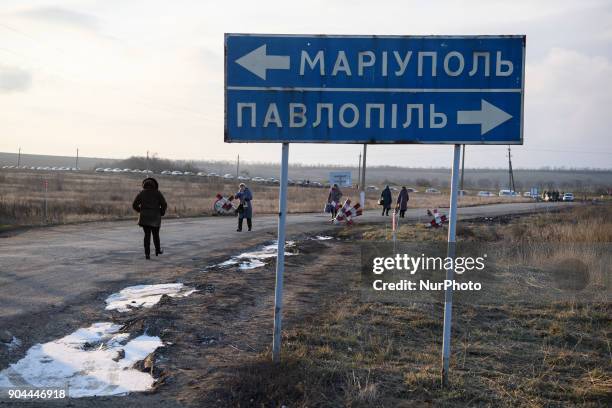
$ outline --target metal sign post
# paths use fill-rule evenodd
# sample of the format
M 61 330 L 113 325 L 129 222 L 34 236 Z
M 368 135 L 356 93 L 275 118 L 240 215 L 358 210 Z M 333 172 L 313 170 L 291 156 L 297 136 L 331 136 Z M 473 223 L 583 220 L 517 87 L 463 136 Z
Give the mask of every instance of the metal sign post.
M 276 269 L 275 303 L 274 314 L 274 327 L 272 356 L 274 362 L 280 362 L 281 336 L 282 305 L 283 289 L 284 262 L 285 248 L 285 227 L 287 207 L 288 165 L 288 161 L 289 143 L 282 143 L 282 150 L 281 175 L 280 183 L 279 206 L 278 241 Z
M 366 160 L 367 148 L 367 144 L 363 144 L 363 155 L 361 171 L 361 184 L 360 199 L 360 203 L 362 208 L 365 209 L 366 193 L 366 185 L 365 187 L 366 179 L 365 181 L 366 173 Z
M 457 144 L 454 147 L 454 154 L 451 178 L 451 188 L 448 235 L 447 253 L 447 257 L 454 258 L 456 251 L 456 232 L 457 210 L 459 174 L 459 167 L 461 152 L 461 145 Z M 443 328 L 442 367 L 442 383 L 444 386 L 448 384 L 448 376 L 450 353 L 451 330 L 452 312 L 452 287 L 445 289 L 444 319 Z M 446 280 L 453 280 L 454 271 L 452 267 L 446 270 Z

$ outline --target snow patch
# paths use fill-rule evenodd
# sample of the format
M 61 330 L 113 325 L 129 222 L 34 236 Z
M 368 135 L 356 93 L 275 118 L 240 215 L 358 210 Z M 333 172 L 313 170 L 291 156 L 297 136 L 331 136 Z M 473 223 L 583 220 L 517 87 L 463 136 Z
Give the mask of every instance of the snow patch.
M 266 265 L 265 260 L 277 257 L 277 251 L 278 241 L 274 241 L 272 244 L 264 246 L 258 250 L 247 252 L 245 252 L 233 257 L 228 260 L 214 266 L 223 267 L 238 265 L 239 269 L 244 270 L 248 270 L 258 268 Z M 291 248 L 295 246 L 295 241 L 286 241 L 285 248 Z M 290 256 L 295 255 L 295 253 L 289 252 L 285 252 L 285 256 Z
M 194 288 L 186 287 L 181 283 L 173 283 L 171 284 L 141 285 L 126 287 L 119 292 L 111 295 L 106 300 L 106 310 L 116 310 L 120 312 L 127 312 L 134 308 L 144 307 L 149 308 L 158 303 L 164 294 L 173 297 L 185 297 L 190 295 L 196 291 Z
M 325 236 L 317 235 L 315 238 L 315 240 L 319 240 L 321 241 L 326 240 L 330 240 L 334 238 L 331 236 Z
M 149 336 L 145 334 L 129 340 L 129 333 L 119 333 L 121 326 L 107 322 L 93 324 L 87 328 L 82 328 L 60 339 L 42 344 L 37 344 L 31 347 L 24 358 L 0 372 L 0 387 L 15 387 L 24 386 L 45 388 L 46 387 L 68 387 L 69 396 L 73 398 L 95 396 L 123 395 L 135 391 L 145 391 L 151 388 L 155 380 L 151 375 L 132 368 L 136 362 L 141 361 L 163 344 L 158 337 Z

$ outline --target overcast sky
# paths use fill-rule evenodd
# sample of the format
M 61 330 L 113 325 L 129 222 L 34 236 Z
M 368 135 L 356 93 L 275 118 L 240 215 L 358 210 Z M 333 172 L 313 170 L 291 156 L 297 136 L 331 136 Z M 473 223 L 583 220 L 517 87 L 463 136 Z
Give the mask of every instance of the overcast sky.
M 558 166 L 612 168 L 611 124 L 612 120 L 612 0 L 405 1 L 363 0 L 332 1 L 218 1 L 88 0 L 70 1 L 2 0 L 0 7 L 0 151 L 15 152 L 20 145 L 26 153 L 72 155 L 78 146 L 82 156 L 125 158 L 131 155 L 145 155 L 147 150 L 167 158 L 232 160 L 239 153 L 242 160 L 279 162 L 280 145 L 223 143 L 223 36 L 224 32 L 269 33 L 413 35 L 440 34 L 527 34 L 527 49 L 524 146 L 513 147 L 514 167 Z M 450 166 L 451 146 L 369 146 L 367 163 L 433 167 Z M 291 145 L 290 162 L 356 164 L 360 146 Z M 466 167 L 505 167 L 507 162 L 505 146 L 467 146 Z

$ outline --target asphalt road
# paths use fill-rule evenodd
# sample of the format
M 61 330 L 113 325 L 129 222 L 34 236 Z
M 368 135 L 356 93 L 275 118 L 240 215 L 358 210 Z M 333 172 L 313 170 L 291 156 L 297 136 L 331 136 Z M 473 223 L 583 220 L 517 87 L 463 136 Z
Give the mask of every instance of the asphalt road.
M 176 270 L 199 268 L 224 260 L 242 250 L 276 238 L 277 215 L 264 215 L 254 218 L 254 232 L 236 232 L 236 219 L 232 217 L 215 217 L 165 220 L 161 232 L 164 254 L 149 261 L 144 260 L 142 248 L 142 232 L 133 221 L 91 223 L 24 230 L 20 232 L 0 236 L 0 326 L 52 308 L 61 308 L 103 292 L 109 292 L 135 283 L 161 283 L 171 270 L 176 277 Z M 509 203 L 459 209 L 460 219 L 551 210 L 569 203 Z M 303 234 L 321 233 L 338 228 L 330 225 L 325 214 L 297 214 L 288 216 L 287 239 Z M 382 217 L 377 211 L 371 210 L 358 219 L 360 223 L 373 223 L 390 222 L 390 217 Z M 406 213 L 408 220 L 428 220 L 424 209 L 411 209 Z

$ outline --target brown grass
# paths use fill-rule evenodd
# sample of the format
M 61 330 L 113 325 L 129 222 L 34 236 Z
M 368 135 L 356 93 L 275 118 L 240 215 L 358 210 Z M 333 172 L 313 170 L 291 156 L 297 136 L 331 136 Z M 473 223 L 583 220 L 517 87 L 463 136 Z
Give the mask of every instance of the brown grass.
M 0 225 L 25 225 L 56 224 L 89 221 L 128 219 L 137 217 L 131 208 L 132 199 L 140 190 L 142 175 L 130 174 L 110 174 L 57 172 L 45 173 L 29 171 L 19 171 L 1 170 L 0 175 Z M 228 195 L 236 192 L 238 183 L 198 177 L 177 177 L 156 175 L 169 206 L 167 217 L 187 217 L 213 215 L 212 207 L 216 193 Z M 288 195 L 288 212 L 322 212 L 327 198 L 327 189 L 291 186 Z M 278 186 L 250 184 L 254 197 L 254 209 L 256 214 L 278 213 Z M 412 194 L 409 207 L 439 207 L 448 205 L 448 195 Z M 490 198 L 466 197 L 461 199 L 460 205 L 465 206 L 508 201 L 510 199 L 494 197 Z M 378 208 L 379 192 L 369 192 L 367 199 L 368 208 Z M 344 199 L 350 198 L 357 203 L 359 195 L 354 189 L 344 189 Z M 46 218 L 44 209 L 45 195 L 43 185 L 44 180 L 48 181 L 47 206 Z
M 283 362 L 279 365 L 270 364 L 270 353 L 264 353 L 242 365 L 227 384 L 223 400 L 230 406 L 338 407 L 485 406 L 518 407 L 571 406 L 608 406 L 612 397 L 612 308 L 609 302 L 576 301 L 541 304 L 529 303 L 527 298 L 518 303 L 477 304 L 457 303 L 454 310 L 450 387 L 440 387 L 440 358 L 443 304 L 437 303 L 404 305 L 361 301 L 356 275 L 345 294 L 331 299 L 322 307 L 323 313 L 288 329 L 283 338 Z M 577 208 L 565 212 L 516 217 L 511 219 L 463 223 L 463 240 L 488 242 L 493 239 L 503 244 L 516 244 L 525 240 L 542 239 L 545 243 L 572 242 L 573 237 L 588 243 L 609 243 L 612 206 Z M 445 236 L 444 230 L 427 230 L 407 225 L 406 238 L 436 241 Z M 362 238 L 372 227 L 352 229 L 353 238 Z M 608 226 L 601 232 L 586 234 L 598 222 Z M 483 227 L 493 230 L 483 237 L 478 230 Z M 552 225 L 549 234 L 540 232 Z

